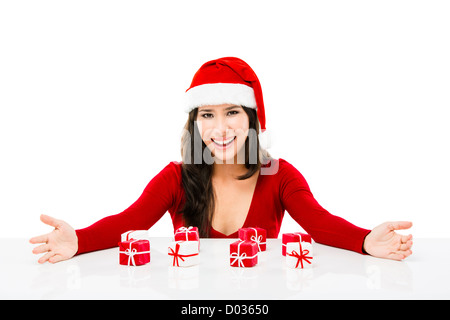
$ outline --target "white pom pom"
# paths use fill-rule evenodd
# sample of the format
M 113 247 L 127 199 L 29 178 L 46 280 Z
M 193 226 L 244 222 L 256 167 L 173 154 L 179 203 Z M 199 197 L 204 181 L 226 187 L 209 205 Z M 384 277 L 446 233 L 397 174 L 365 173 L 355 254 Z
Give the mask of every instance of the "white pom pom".
M 268 130 L 264 130 L 266 131 L 259 133 L 259 138 L 260 148 L 266 150 L 270 148 L 272 144 L 270 131 L 269 133 Z

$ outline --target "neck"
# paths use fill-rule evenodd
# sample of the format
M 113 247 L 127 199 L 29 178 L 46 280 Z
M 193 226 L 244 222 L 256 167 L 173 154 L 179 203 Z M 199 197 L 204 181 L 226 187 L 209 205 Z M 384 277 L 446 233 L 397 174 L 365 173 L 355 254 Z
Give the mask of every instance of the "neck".
M 215 163 L 213 169 L 213 177 L 216 179 L 226 180 L 227 179 L 235 179 L 239 176 L 244 175 L 247 171 L 247 170 L 244 164 L 219 164 Z

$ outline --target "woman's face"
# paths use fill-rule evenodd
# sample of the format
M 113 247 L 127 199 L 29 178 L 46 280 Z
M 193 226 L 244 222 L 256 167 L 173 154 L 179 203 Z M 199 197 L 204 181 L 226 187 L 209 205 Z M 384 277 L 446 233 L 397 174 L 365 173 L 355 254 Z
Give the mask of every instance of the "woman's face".
M 237 156 L 243 154 L 245 142 L 248 135 L 249 127 L 249 117 L 241 106 L 229 104 L 223 104 L 221 105 L 215 105 L 199 107 L 196 121 L 203 141 L 211 152 L 217 163 L 237 163 Z

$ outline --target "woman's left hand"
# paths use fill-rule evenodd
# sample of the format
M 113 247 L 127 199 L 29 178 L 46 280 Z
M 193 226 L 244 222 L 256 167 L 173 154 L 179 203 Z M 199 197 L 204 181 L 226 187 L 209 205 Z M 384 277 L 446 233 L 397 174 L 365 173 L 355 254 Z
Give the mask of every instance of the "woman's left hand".
M 395 232 L 395 230 L 408 229 L 412 226 L 412 222 L 404 221 L 398 221 L 394 222 L 386 222 L 376 227 L 366 236 L 363 247 L 366 252 L 371 255 L 376 257 L 397 260 L 402 260 L 412 254 L 411 247 L 413 243 L 411 234 L 407 235 L 401 235 Z

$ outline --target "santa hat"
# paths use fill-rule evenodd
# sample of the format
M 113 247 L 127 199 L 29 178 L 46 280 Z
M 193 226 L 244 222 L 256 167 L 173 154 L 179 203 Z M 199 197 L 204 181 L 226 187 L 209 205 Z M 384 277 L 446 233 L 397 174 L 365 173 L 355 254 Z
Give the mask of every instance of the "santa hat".
M 263 97 L 259 80 L 252 68 L 245 62 L 239 58 L 231 57 L 226 57 L 207 62 L 201 66 L 194 76 L 190 87 L 186 90 L 185 99 L 185 111 L 189 112 L 200 106 L 208 105 L 231 104 L 239 105 L 254 109 L 256 109 L 261 133 L 266 130 L 266 124 Z

